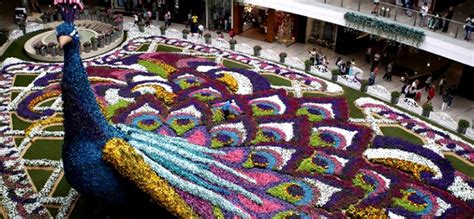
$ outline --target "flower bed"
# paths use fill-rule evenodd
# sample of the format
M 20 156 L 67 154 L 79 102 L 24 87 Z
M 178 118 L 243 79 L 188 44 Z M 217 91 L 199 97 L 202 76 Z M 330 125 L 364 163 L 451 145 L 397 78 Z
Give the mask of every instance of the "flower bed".
M 321 216 L 332 218 L 380 216 L 431 217 L 465 217 L 473 214 L 474 182 L 452 168 L 439 150 L 451 151 L 472 160 L 472 146 L 456 137 L 375 100 L 364 98 L 357 100 L 356 105 L 364 111 L 366 119 L 350 119 L 346 100 L 339 98 L 296 98 L 279 89 L 271 89 L 270 83 L 258 73 L 270 72 L 307 85 L 310 89 L 329 94 L 337 94 L 343 90 L 339 86 L 297 70 L 258 58 L 202 44 L 159 36 L 133 38 L 117 50 L 85 62 L 91 83 L 101 110 L 108 120 L 130 136 L 131 140 L 140 143 L 137 149 L 151 158 L 172 160 L 162 165 L 171 174 L 162 177 L 175 192 L 172 200 L 183 200 L 190 209 L 203 217 L 278 217 L 295 216 L 310 217 Z M 29 150 L 29 145 L 38 137 L 63 137 L 63 131 L 46 131 L 46 127 L 60 123 L 56 115 L 61 112 L 62 102 L 58 97 L 61 64 L 28 63 L 8 58 L 2 69 L 6 81 L 0 88 L 7 93 L 15 91 L 20 93 L 11 101 L 9 96 L 0 96 L 2 127 L 0 157 L 3 174 L 0 178 L 0 190 L 3 196 L 2 203 L 10 217 L 48 216 L 45 206 L 54 205 L 60 207 L 58 218 L 70 213 L 79 195 L 73 189 L 64 197 L 47 197 L 62 170 L 61 161 L 21 159 L 21 152 Z M 424 146 L 410 144 L 398 139 L 381 137 L 378 124 L 401 124 L 429 140 Z M 53 167 L 53 174 L 44 187 L 34 191 L 31 183 L 25 175 L 25 167 Z M 164 53 L 145 53 L 137 51 L 145 42 L 181 47 L 184 52 Z M 37 74 L 35 81 L 24 87 L 12 87 L 14 74 Z M 21 130 L 12 130 L 10 112 L 36 124 Z M 225 68 L 221 62 L 224 58 L 249 65 L 252 69 L 246 70 Z M 130 174 L 130 160 L 122 160 L 125 166 L 117 169 L 124 175 Z M 39 107 L 42 101 L 55 98 L 51 106 Z M 159 134 L 159 139 L 173 144 L 163 145 L 149 133 Z M 16 148 L 13 137 L 23 138 Z M 222 108 L 230 101 L 229 114 Z M 215 56 L 215 61 L 199 57 Z M 138 131 L 130 127 L 136 127 L 147 132 Z M 146 191 L 152 187 L 140 186 Z M 206 171 L 197 172 L 200 167 Z

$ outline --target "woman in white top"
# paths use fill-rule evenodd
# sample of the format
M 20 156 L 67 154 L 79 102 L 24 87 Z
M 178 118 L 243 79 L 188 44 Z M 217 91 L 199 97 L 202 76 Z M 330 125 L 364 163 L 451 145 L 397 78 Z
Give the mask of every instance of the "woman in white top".
M 422 28 L 425 24 L 426 16 L 427 18 L 429 8 L 426 2 L 425 2 L 421 8 L 420 13 L 421 18 L 420 21 L 420 25 Z

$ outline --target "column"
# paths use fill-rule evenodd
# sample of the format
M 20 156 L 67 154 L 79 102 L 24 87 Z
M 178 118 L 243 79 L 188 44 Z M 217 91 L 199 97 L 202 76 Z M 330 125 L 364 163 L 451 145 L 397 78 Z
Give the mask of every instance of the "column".
M 267 33 L 265 39 L 265 41 L 270 43 L 274 42 L 275 37 L 276 33 L 275 31 L 276 27 L 276 13 L 274 9 L 268 9 L 267 14 L 268 12 L 267 23 Z

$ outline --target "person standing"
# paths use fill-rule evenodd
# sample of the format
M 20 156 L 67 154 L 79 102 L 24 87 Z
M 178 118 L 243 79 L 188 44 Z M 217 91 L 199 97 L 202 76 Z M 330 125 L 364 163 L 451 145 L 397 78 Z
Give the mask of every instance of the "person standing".
M 343 62 L 341 57 L 338 57 L 337 61 L 335 62 L 335 66 L 338 70 L 340 66 Z
M 191 24 L 191 28 L 193 31 L 191 32 L 196 33 L 197 33 L 198 27 L 198 17 L 197 15 L 193 15 L 191 18 L 192 23 Z
M 368 47 L 366 52 L 365 55 L 365 59 L 366 63 L 370 63 L 372 56 L 372 48 L 370 47 Z
M 425 91 L 429 91 L 427 90 L 431 87 L 432 81 L 432 74 L 430 74 L 426 80 L 425 83 Z
M 149 27 L 150 26 L 152 14 L 150 10 L 148 10 L 146 18 L 146 27 Z
M 235 35 L 236 35 L 234 30 L 232 27 L 229 32 L 229 37 L 232 39 L 234 39 Z
M 187 28 L 191 26 L 192 18 L 192 10 L 190 10 L 187 15 L 187 22 L 185 26 Z
M 467 18 L 466 18 L 464 27 L 466 32 L 465 33 L 465 38 L 463 38 L 467 41 L 471 40 L 470 39 L 471 33 L 474 29 L 474 16 L 472 15 L 471 15 Z
M 431 85 L 428 89 L 427 101 L 430 102 L 434 97 L 436 93 L 436 90 L 435 85 Z
M 198 29 L 198 34 L 201 36 L 203 36 L 204 28 L 205 27 L 201 24 L 199 24 Z
M 426 16 L 427 18 L 429 8 L 427 2 L 425 2 L 421 8 L 420 10 L 420 14 L 421 18 L 420 19 L 420 24 L 418 24 L 422 27 L 424 27 L 426 20 Z
M 310 55 L 310 60 L 312 65 L 315 65 L 315 62 L 317 53 L 316 48 L 311 49 L 313 50 L 308 51 Z
M 372 10 L 371 14 L 378 15 L 379 5 L 380 0 L 373 0 L 374 6 L 373 10 Z
M 394 63 L 392 60 L 387 66 L 386 69 L 386 73 L 383 78 L 384 79 L 388 81 L 392 81 L 392 71 Z
M 440 79 L 438 86 L 439 84 L 439 95 L 443 95 L 443 91 L 446 83 L 446 79 L 445 76 L 441 76 L 443 77 Z
M 451 6 L 448 11 L 445 16 L 446 19 L 450 19 L 445 21 L 445 22 L 443 26 L 442 32 L 447 32 L 449 27 L 450 21 L 449 20 L 451 19 L 452 19 L 454 14 L 453 7 Z
M 139 17 L 137 12 L 135 12 L 134 17 L 134 25 L 138 25 L 139 21 Z
M 379 63 L 381 56 L 379 52 L 377 52 L 379 51 L 375 52 L 373 59 L 372 67 L 377 67 Z

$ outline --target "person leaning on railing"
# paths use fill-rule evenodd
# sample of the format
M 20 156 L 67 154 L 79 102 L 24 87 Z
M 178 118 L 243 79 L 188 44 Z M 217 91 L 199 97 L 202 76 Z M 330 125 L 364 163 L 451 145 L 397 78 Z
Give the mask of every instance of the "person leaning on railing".
M 470 40 L 470 36 L 474 28 L 474 16 L 472 15 L 471 15 L 467 18 L 466 18 L 464 27 L 465 29 L 465 37 L 464 39 L 468 41 Z
M 453 7 L 451 6 L 448 11 L 445 15 L 444 18 L 446 19 L 444 24 L 442 32 L 447 32 L 449 27 L 450 21 L 448 21 L 452 19 L 454 14 Z

